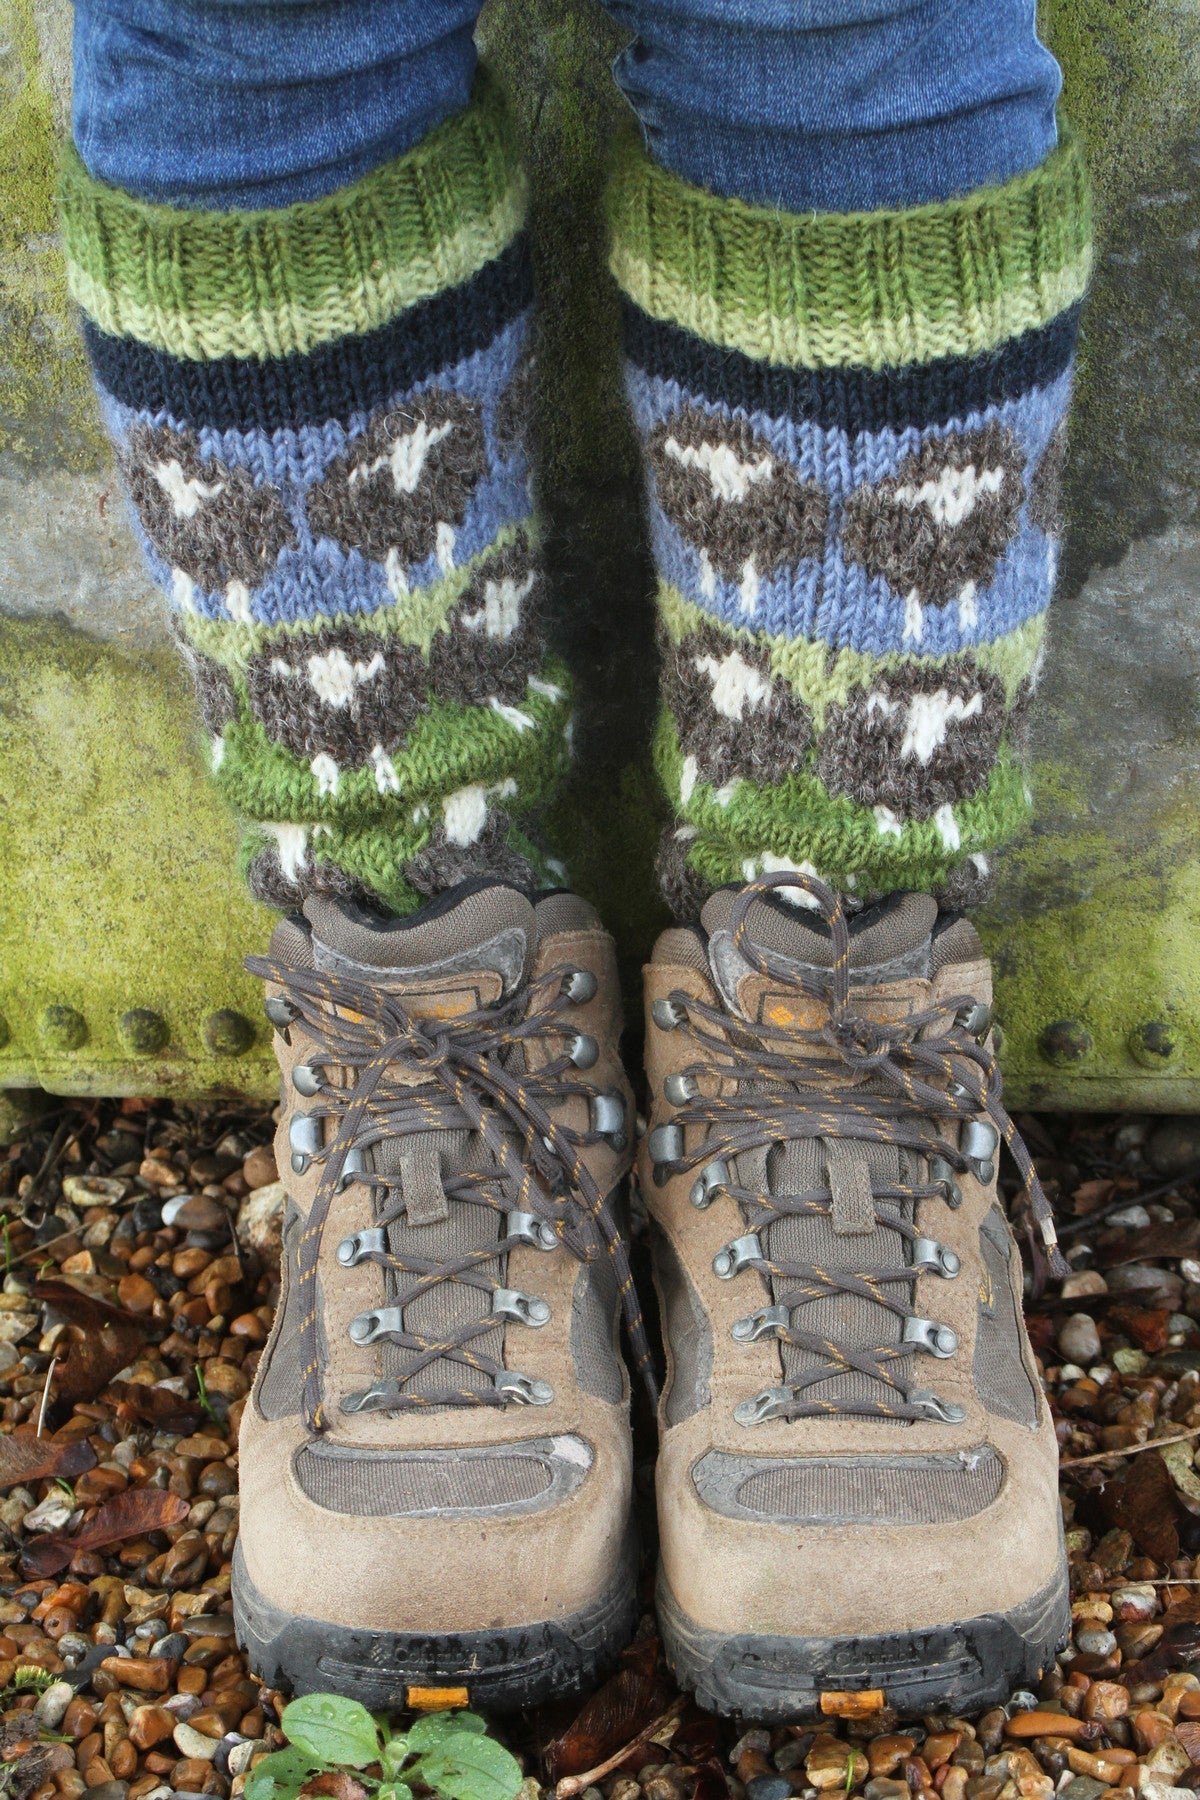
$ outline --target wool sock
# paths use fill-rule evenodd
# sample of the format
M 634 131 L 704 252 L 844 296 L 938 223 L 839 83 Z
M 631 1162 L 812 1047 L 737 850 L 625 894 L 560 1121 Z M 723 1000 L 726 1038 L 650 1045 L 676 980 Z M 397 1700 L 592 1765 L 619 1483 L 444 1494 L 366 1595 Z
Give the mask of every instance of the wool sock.
M 531 292 L 523 181 L 499 97 L 482 77 L 471 105 L 405 154 L 331 195 L 273 211 L 194 211 L 147 203 L 94 180 L 73 151 L 66 160 L 60 208 L 72 291 L 83 312 L 87 348 L 144 551 L 169 600 L 174 630 L 194 672 L 217 783 L 246 824 L 242 858 L 253 893 L 272 904 L 295 905 L 314 889 L 352 895 L 399 914 L 472 873 L 544 882 L 550 866 L 513 820 L 545 801 L 566 761 L 567 677 L 545 655 L 537 624 L 538 559 L 525 434 L 531 379 Z
M 1077 319 L 1090 265 L 1090 207 L 1080 154 L 1068 137 L 1034 171 L 962 198 L 889 212 L 795 215 L 713 196 L 657 166 L 634 141 L 623 146 L 610 193 L 613 270 L 623 293 L 628 390 L 645 453 L 664 663 L 656 762 L 676 817 L 664 843 L 660 874 L 679 915 L 693 916 L 712 887 L 793 866 L 818 874 L 852 900 L 915 887 L 961 905 L 985 888 L 993 853 L 1021 824 L 1031 803 L 1020 753 L 1023 720 L 1039 674 L 1058 552 L 1060 480 Z

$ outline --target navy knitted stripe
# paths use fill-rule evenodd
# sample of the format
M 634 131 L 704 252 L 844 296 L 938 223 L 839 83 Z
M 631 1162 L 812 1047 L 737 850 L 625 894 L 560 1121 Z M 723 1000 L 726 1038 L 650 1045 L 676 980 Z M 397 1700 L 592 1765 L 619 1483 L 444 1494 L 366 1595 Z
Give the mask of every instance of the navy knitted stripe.
M 130 339 L 111 336 L 84 318 L 83 332 L 97 381 L 125 405 L 153 414 L 164 410 L 181 423 L 223 430 L 276 429 L 347 421 L 353 412 L 368 412 L 430 375 L 482 349 L 533 302 L 532 273 L 525 234 L 468 281 L 414 305 L 371 332 L 340 338 L 311 352 L 264 360 L 228 357 L 206 362 L 180 358 Z
M 949 357 L 899 369 L 840 368 L 824 370 L 791 369 L 766 363 L 706 341 L 674 323 L 653 319 L 625 297 L 622 302 L 625 351 L 631 363 L 648 375 L 674 381 L 692 395 L 736 409 L 857 433 L 933 427 L 1018 397 L 1035 387 L 1050 385 L 1069 367 L 1081 308 L 1070 307 L 1045 326 L 1002 344 L 995 351 L 972 357 Z

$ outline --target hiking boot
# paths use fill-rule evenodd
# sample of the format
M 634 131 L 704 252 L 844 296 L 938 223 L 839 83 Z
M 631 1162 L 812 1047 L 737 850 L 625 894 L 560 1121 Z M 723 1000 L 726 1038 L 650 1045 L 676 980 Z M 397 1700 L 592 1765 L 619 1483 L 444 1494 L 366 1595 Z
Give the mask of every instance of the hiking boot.
M 469 1701 L 494 1710 L 521 1706 L 589 1684 L 630 1635 L 636 1614 L 627 1381 L 617 1342 L 622 1299 L 639 1354 L 646 1355 L 618 1219 L 633 1137 L 631 1097 L 618 1055 L 619 1001 L 613 946 L 590 906 L 564 893 L 533 901 L 508 885 L 463 884 L 410 919 L 384 923 L 345 901 L 316 897 L 275 929 L 268 958 L 249 965 L 264 977 L 284 1087 L 276 1150 L 287 1192 L 279 1309 L 240 1428 L 241 1530 L 234 1566 L 234 1612 L 253 1667 L 274 1687 L 339 1691 L 378 1709 L 404 1707 L 413 1688 L 466 1689 Z
M 810 877 L 787 873 L 711 896 L 696 929 L 665 932 L 647 972 L 648 1069 L 654 1111 L 639 1161 L 640 1186 L 656 1224 L 655 1264 L 669 1357 L 657 1478 L 661 1540 L 658 1611 L 669 1661 L 704 1707 L 770 1721 L 820 1713 L 826 1695 L 850 1690 L 905 1713 L 976 1710 L 1030 1684 L 1065 1639 L 1069 1616 L 1055 1437 L 1021 1316 L 1022 1261 L 997 1198 L 996 1153 L 1006 1139 L 1024 1176 L 1026 1210 L 1056 1273 L 1061 1267 L 1047 1204 L 1004 1108 L 989 1039 L 991 973 L 974 928 L 917 893 L 893 897 L 846 923 L 832 893 Z

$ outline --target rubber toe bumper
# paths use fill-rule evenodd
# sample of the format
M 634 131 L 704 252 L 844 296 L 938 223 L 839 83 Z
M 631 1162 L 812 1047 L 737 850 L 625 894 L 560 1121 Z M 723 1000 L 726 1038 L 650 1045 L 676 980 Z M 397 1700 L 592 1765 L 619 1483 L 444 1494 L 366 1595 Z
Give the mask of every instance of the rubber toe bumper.
M 587 1608 L 555 1620 L 476 1631 L 433 1635 L 356 1629 L 282 1611 L 264 1598 L 250 1582 L 239 1547 L 234 1554 L 232 1596 L 237 1632 L 253 1670 L 271 1686 L 296 1694 L 325 1691 L 357 1699 L 373 1710 L 401 1710 L 412 1688 L 466 1688 L 471 1704 L 492 1711 L 510 1711 L 593 1686 L 631 1636 L 637 1619 L 636 1542 L 630 1533 L 609 1589 Z
M 965 1715 L 1007 1698 L 1014 1689 L 1030 1686 L 1066 1641 L 1071 1623 L 1066 1562 L 1048 1586 L 1012 1612 L 984 1614 L 966 1621 L 904 1633 L 859 1637 L 798 1638 L 749 1634 L 726 1635 L 700 1627 L 681 1610 L 660 1573 L 656 1604 L 667 1657 L 681 1685 L 693 1689 L 701 1707 L 769 1722 L 819 1717 L 822 1692 L 883 1690 L 885 1704 L 906 1716 L 945 1710 Z

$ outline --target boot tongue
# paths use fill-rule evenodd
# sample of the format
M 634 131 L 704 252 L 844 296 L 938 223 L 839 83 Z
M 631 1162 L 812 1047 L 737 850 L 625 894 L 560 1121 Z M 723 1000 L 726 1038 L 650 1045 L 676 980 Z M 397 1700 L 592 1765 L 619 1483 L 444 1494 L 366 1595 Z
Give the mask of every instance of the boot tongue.
M 305 901 L 304 912 L 310 924 L 313 961 L 318 969 L 366 982 L 405 995 L 414 1012 L 450 1016 L 496 1002 L 514 992 L 526 978 L 536 946 L 537 930 L 534 907 L 523 893 L 510 886 L 470 884 L 438 898 L 409 919 L 384 920 L 349 901 L 318 895 Z
M 497 1002 L 518 988 L 528 973 L 538 938 L 533 904 L 514 887 L 473 883 L 451 891 L 405 921 L 384 921 L 345 901 L 315 895 L 305 903 L 315 967 L 402 994 L 406 1008 L 416 1016 L 450 1018 Z M 392 1199 L 403 1203 L 386 1224 L 388 1251 L 401 1262 L 422 1258 L 445 1260 L 467 1257 L 496 1243 L 503 1229 L 503 1216 L 488 1207 L 449 1201 L 444 1180 L 478 1165 L 479 1141 L 466 1129 L 409 1133 L 381 1141 L 369 1153 L 370 1167 L 397 1180 Z M 410 1302 L 404 1310 L 405 1327 L 434 1338 L 484 1318 L 490 1311 L 489 1293 L 468 1285 L 442 1282 Z M 439 1357 L 412 1378 L 413 1391 L 428 1391 L 449 1385 L 485 1391 L 491 1383 L 484 1373 Z M 409 1377 L 417 1354 L 390 1341 L 379 1340 L 371 1379 Z M 501 1324 L 472 1338 L 472 1349 L 499 1358 L 503 1355 L 504 1332 Z M 383 1277 L 383 1305 L 393 1305 L 397 1295 L 397 1278 L 388 1270 Z
M 756 1191 L 782 1196 L 829 1188 L 837 1208 L 839 1192 L 869 1196 L 872 1190 L 920 1177 L 916 1161 L 890 1144 L 849 1144 L 833 1133 L 827 1138 L 806 1137 L 767 1145 L 736 1158 L 736 1180 Z M 905 894 L 891 897 L 851 919 L 851 983 L 875 986 L 930 975 L 937 904 L 929 895 Z M 880 1219 L 839 1234 L 830 1217 L 789 1213 L 760 1229 L 765 1253 L 774 1262 L 853 1271 L 903 1263 L 907 1257 L 903 1237 Z M 739 891 L 725 888 L 711 896 L 701 915 L 713 975 L 728 1006 L 746 1020 L 793 1008 L 805 1025 L 816 1025 L 821 1001 L 780 993 L 781 979 L 758 972 L 734 945 L 730 921 Z M 833 942 L 826 923 L 810 909 L 757 899 L 747 913 L 746 936 L 793 967 L 797 981 L 833 968 Z M 849 1349 L 901 1348 L 900 1318 L 855 1293 L 825 1293 L 790 1314 L 793 1325 Z M 887 1387 L 852 1367 L 819 1385 L 822 1398 L 851 1405 L 888 1399 Z M 780 1354 L 784 1383 L 799 1384 L 826 1358 L 799 1345 L 781 1343 Z M 774 1276 L 766 1281 L 771 1304 L 779 1304 L 796 1282 Z M 908 1291 L 902 1282 L 890 1287 L 890 1296 L 902 1303 Z M 912 1223 L 915 1209 L 907 1203 L 900 1213 Z
M 930 975 L 932 938 L 937 919 L 937 903 L 929 894 L 909 893 L 892 896 L 851 919 L 851 983 L 875 986 L 904 979 L 925 978 Z M 833 968 L 833 941 L 827 925 L 811 909 L 763 898 L 754 900 L 747 914 L 745 932 L 750 941 L 793 967 L 797 981 Z M 730 923 L 739 890 L 725 887 L 710 896 L 701 914 L 712 974 L 727 1004 L 741 1017 L 760 1000 L 764 977 L 735 945 Z

